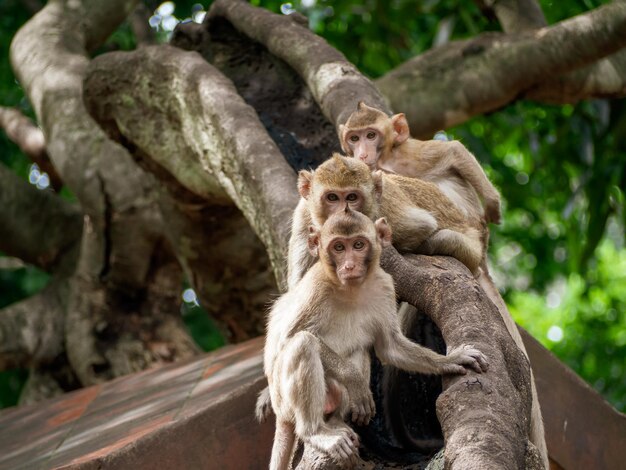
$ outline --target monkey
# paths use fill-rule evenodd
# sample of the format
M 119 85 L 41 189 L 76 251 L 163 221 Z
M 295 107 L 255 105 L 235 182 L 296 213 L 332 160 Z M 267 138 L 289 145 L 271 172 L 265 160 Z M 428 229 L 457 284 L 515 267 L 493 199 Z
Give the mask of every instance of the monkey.
M 464 263 L 472 272 L 476 272 L 484 256 L 483 230 L 481 225 L 472 226 L 458 208 L 431 182 L 376 171 L 372 172 L 366 164 L 357 159 L 344 157 L 336 153 L 314 171 L 301 170 L 298 177 L 298 188 L 301 198 L 294 212 L 288 256 L 288 288 L 293 287 L 315 260 L 308 254 L 306 245 L 308 225 L 320 227 L 329 215 L 348 204 L 352 209 L 361 212 L 374 219 L 381 215 L 387 218 L 394 233 L 393 245 L 401 252 L 450 255 Z
M 389 117 L 382 111 L 368 106 L 361 100 L 355 110 L 344 124 L 339 126 L 339 137 L 343 151 L 347 154 L 363 161 L 373 170 L 377 169 L 409 177 L 418 178 L 435 183 L 439 188 L 467 217 L 489 223 L 501 223 L 500 196 L 496 189 L 489 180 L 477 160 L 459 141 L 419 140 L 410 137 L 409 128 L 405 115 L 401 113 Z M 484 211 L 479 198 L 483 198 L 485 204 Z
M 354 460 L 358 454 L 358 437 L 344 421 L 349 408 L 361 410 L 357 417 L 363 422 L 369 421 L 373 406 L 369 389 L 369 352 L 372 347 L 381 361 L 407 371 L 434 374 L 465 374 L 468 367 L 479 373 L 488 370 L 487 358 L 470 344 L 451 349 L 446 357 L 409 340 L 401 333 L 396 311 L 396 297 L 392 277 L 379 266 L 382 247 L 391 244 L 391 229 L 384 217 L 373 221 L 365 215 L 352 209 L 347 203 L 342 210 L 331 214 L 321 227 L 309 226 L 306 249 L 318 260 L 291 289 L 278 300 L 270 311 L 264 353 L 264 371 L 268 381 L 271 401 L 276 417 L 276 427 L 270 469 L 285 469 L 289 467 L 296 436 L 340 463 Z M 348 388 L 338 373 L 330 377 L 329 360 L 351 365 L 360 377 L 360 386 L 368 392 L 352 396 L 355 387 Z M 339 390 L 337 407 L 325 416 L 329 387 Z
M 403 112 L 390 117 L 382 111 L 368 106 L 360 100 L 356 111 L 352 113 L 344 125 L 340 125 L 338 130 L 341 146 L 345 153 L 364 162 L 373 170 L 379 169 L 391 173 L 425 180 L 436 184 L 468 218 L 469 223 L 474 226 L 482 225 L 483 259 L 475 273 L 480 285 L 498 309 L 507 329 L 517 345 L 528 358 L 527 352 L 520 334 L 489 273 L 486 257 L 489 237 L 488 223 L 501 223 L 500 196 L 473 155 L 458 141 L 445 142 L 436 140 L 426 141 L 411 138 L 407 121 Z M 543 424 L 533 375 L 531 370 L 532 394 L 533 398 L 531 426 L 531 440 L 538 448 L 546 467 L 549 465 Z M 484 199 L 484 209 L 479 199 Z

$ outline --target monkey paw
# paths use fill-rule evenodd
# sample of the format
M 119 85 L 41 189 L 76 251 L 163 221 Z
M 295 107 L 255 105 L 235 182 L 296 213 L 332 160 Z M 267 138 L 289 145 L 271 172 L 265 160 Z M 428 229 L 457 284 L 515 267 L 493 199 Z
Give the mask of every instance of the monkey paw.
M 452 373 L 465 374 L 466 372 L 465 368 L 470 368 L 479 373 L 487 371 L 489 366 L 487 359 L 483 353 L 471 345 L 460 345 L 449 352 L 448 356 L 452 363 L 451 363 L 444 367 L 446 373 Z
M 500 200 L 494 200 L 492 201 L 490 200 L 486 202 L 485 211 L 485 219 L 487 223 L 501 224 L 501 217 Z
M 375 403 L 371 392 L 368 387 L 359 390 L 360 393 L 350 394 L 350 407 L 349 411 L 351 414 L 352 421 L 358 425 L 362 426 L 368 424 L 371 419 L 375 414 Z

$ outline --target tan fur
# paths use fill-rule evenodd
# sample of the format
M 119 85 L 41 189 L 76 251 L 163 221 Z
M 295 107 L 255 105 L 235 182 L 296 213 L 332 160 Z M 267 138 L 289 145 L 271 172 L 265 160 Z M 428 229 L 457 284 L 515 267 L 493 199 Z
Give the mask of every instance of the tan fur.
M 355 159 L 334 154 L 331 158 L 318 167 L 314 172 L 301 172 L 299 180 L 306 179 L 308 190 L 294 212 L 288 259 L 288 284 L 290 288 L 300 279 L 313 262 L 304 247 L 307 239 L 306 233 L 309 225 L 320 227 L 329 215 L 324 212 L 323 195 L 331 189 L 357 189 L 362 196 L 361 205 L 356 209 L 372 218 L 385 216 L 394 234 L 393 243 L 398 250 L 405 252 L 448 255 L 455 257 L 465 264 L 472 272 L 476 272 L 483 257 L 483 233 L 479 228 L 468 225 L 467 217 L 432 183 L 422 180 L 377 172 L 372 173 L 367 165 Z
M 379 169 L 386 172 L 421 179 L 435 183 L 457 206 L 457 207 L 476 224 L 485 217 L 487 222 L 500 223 L 500 197 L 498 192 L 488 179 L 474 156 L 458 141 L 449 142 L 435 140 L 423 141 L 411 138 L 403 113 L 389 117 L 381 111 L 359 102 L 359 107 L 349 118 L 345 125 L 340 128 L 340 136 L 342 147 L 347 155 L 352 155 L 352 149 L 346 138 L 348 133 L 365 129 L 372 129 L 380 133 L 384 142 L 378 146 L 376 158 L 370 162 L 371 169 Z M 484 199 L 485 207 L 484 212 L 479 198 Z
M 443 356 L 408 340 L 401 332 L 395 312 L 395 292 L 392 278 L 379 267 L 382 245 L 390 243 L 390 231 L 384 219 L 377 220 L 375 225 L 365 214 L 347 210 L 330 216 L 320 230 L 314 230 L 313 236 L 320 259 L 292 288 L 277 301 L 270 312 L 264 354 L 264 367 L 277 424 L 270 469 L 287 469 L 293 452 L 294 434 L 307 443 L 341 462 L 353 460 L 357 453 L 358 438 L 343 420 L 351 410 L 353 420 L 366 423 L 373 413 L 373 404 L 369 387 L 369 352 L 372 347 L 382 361 L 404 370 L 423 373 L 466 373 L 466 366 L 482 373 L 489 365 L 481 352 L 468 345 L 462 345 Z M 355 240 L 366 240 L 366 251 L 359 252 L 359 258 L 366 266 L 366 275 L 356 284 L 344 285 L 337 280 L 341 270 L 330 247 L 338 237 L 347 237 L 345 246 L 351 247 Z M 323 416 L 328 389 L 340 390 L 341 405 L 329 416 Z M 346 235 L 347 226 L 354 232 Z
M 410 138 L 407 123 L 402 113 L 389 117 L 381 111 L 360 102 L 357 109 L 340 129 L 339 135 L 342 147 L 349 156 L 353 152 L 347 139 L 348 133 L 374 128 L 382 136 L 383 142 L 378 146 L 377 153 L 369 162 L 371 170 L 379 169 L 391 174 L 420 179 L 436 184 L 465 216 L 468 224 L 480 233 L 483 256 L 480 269 L 475 272 L 481 285 L 489 297 L 497 306 L 511 336 L 519 348 L 527 355 L 525 347 L 516 326 L 488 272 L 486 258 L 489 236 L 487 223 L 499 223 L 501 219 L 500 195 L 488 179 L 475 157 L 458 141 L 426 141 Z M 534 378 L 530 376 L 533 399 L 531 419 L 531 440 L 540 451 L 544 464 L 548 467 L 548 457 L 543 422 L 539 406 Z M 456 258 L 461 260 L 468 255 L 466 245 L 459 245 L 456 234 L 442 230 L 431 238 L 427 244 L 421 247 L 421 253 L 434 254 L 433 240 L 438 246 L 438 250 L 447 251 Z M 470 237 L 474 242 L 476 237 Z

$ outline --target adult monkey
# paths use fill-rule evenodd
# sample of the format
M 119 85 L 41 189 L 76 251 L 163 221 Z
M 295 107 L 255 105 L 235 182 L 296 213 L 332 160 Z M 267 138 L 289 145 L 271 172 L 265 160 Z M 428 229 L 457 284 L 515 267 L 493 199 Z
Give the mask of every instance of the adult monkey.
M 373 222 L 366 216 L 345 206 L 344 210 L 330 216 L 320 229 L 312 227 L 307 244 L 312 256 L 320 258 L 298 283 L 277 301 L 270 314 L 264 354 L 264 367 L 276 416 L 276 430 L 270 466 L 271 470 L 288 469 L 296 436 L 341 463 L 352 460 L 357 454 L 358 437 L 343 421 L 349 402 L 353 409 L 372 407 L 369 392 L 369 352 L 372 347 L 382 361 L 404 370 L 431 374 L 466 373 L 465 367 L 470 367 L 479 373 L 488 369 L 488 364 L 483 354 L 472 346 L 464 345 L 452 349 L 446 357 L 410 341 L 402 333 L 395 313 L 396 301 L 393 278 L 381 269 L 379 263 L 382 246 L 391 244 L 391 231 L 384 218 Z M 356 401 L 352 391 L 343 385 L 349 383 L 328 364 L 333 361 L 350 364 L 362 378 Z M 339 399 L 336 407 L 325 416 L 324 412 L 329 388 L 338 390 Z
M 486 257 L 489 235 L 487 223 L 499 223 L 501 219 L 499 193 L 488 179 L 475 157 L 458 141 L 446 142 L 434 140 L 426 141 L 411 138 L 407 121 L 403 112 L 389 117 L 383 111 L 367 106 L 362 100 L 343 126 L 339 125 L 339 139 L 344 151 L 367 164 L 373 171 L 378 170 L 434 182 L 466 215 L 473 226 L 483 225 L 484 258 L 481 262 L 481 269 L 477 276 L 480 285 L 498 309 L 511 336 L 528 359 L 528 355 L 517 327 L 488 272 Z M 538 448 L 545 466 L 549 466 L 544 427 L 533 374 L 531 369 L 532 406 L 531 417 L 531 440 Z M 480 199 L 484 200 L 484 210 Z

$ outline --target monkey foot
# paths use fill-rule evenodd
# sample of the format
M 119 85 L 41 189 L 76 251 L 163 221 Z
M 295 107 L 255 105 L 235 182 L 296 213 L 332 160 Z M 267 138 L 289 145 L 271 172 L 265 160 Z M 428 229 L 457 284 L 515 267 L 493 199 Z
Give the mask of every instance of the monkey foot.
M 337 420 L 332 420 L 333 426 L 327 425 L 316 434 L 312 435 L 308 440 L 310 444 L 321 451 L 326 453 L 339 463 L 348 461 L 355 462 L 358 456 L 359 439 L 355 432 L 344 423 Z

